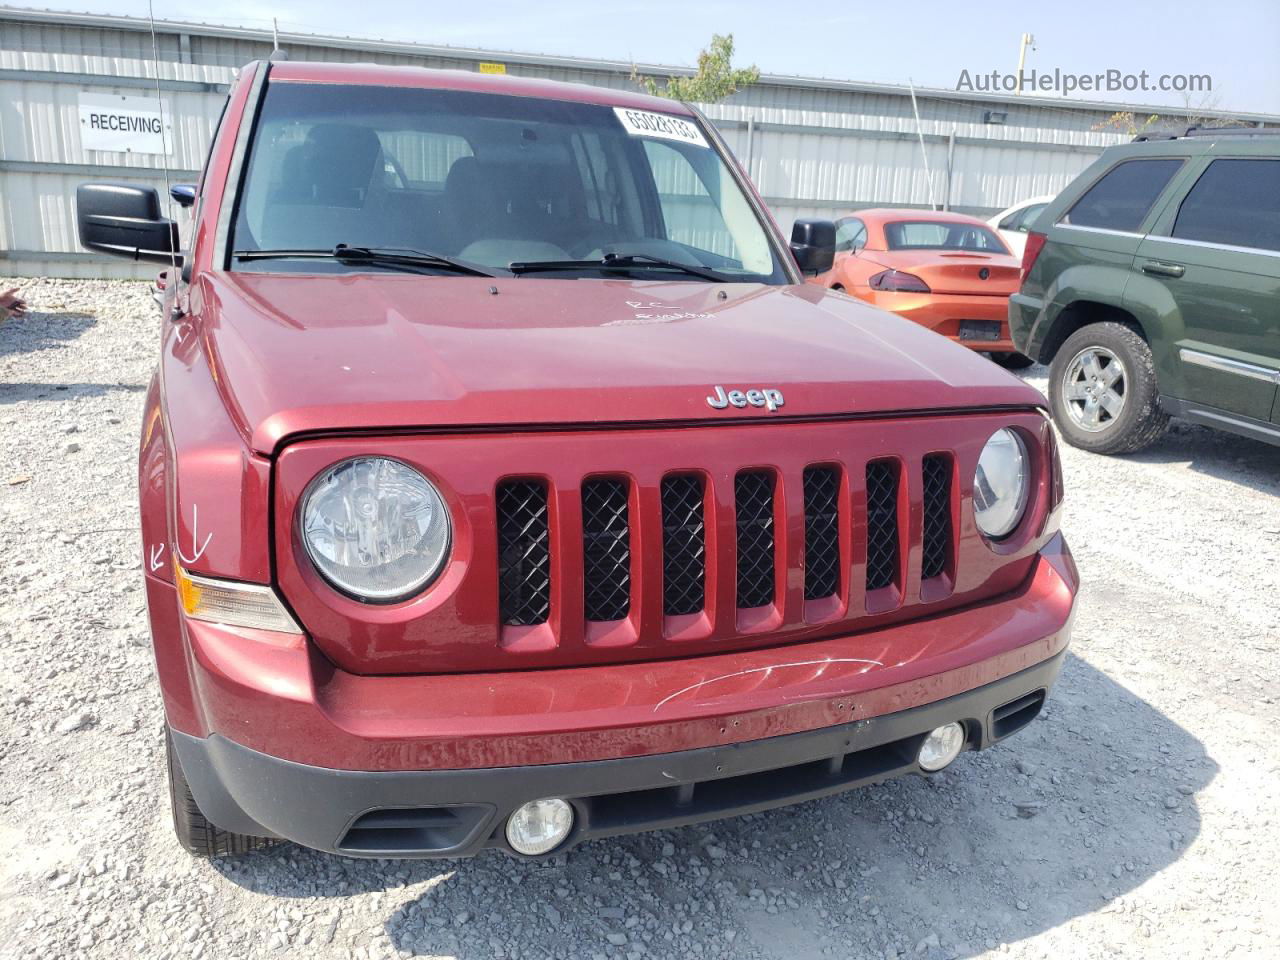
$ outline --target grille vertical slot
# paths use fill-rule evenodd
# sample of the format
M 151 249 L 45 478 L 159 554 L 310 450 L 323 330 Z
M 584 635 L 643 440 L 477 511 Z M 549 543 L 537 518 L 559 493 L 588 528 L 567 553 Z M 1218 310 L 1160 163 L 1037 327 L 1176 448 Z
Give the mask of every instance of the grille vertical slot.
M 703 611 L 705 604 L 706 537 L 703 476 L 694 474 L 680 474 L 664 477 L 661 484 L 661 498 L 663 533 L 663 609 L 666 616 L 688 615 Z
M 925 457 L 922 463 L 923 495 L 922 579 L 926 580 L 942 575 L 945 571 L 952 546 L 951 490 L 952 484 L 951 458 L 944 454 L 932 454 Z
M 867 551 L 866 590 L 871 591 L 890 586 L 897 580 L 899 564 L 898 494 L 899 482 L 899 471 L 896 461 L 879 460 L 868 463 L 866 473 L 867 505 Z
M 735 501 L 737 556 L 737 607 L 742 608 L 760 607 L 773 603 L 775 590 L 774 474 L 762 471 L 743 471 L 735 476 Z
M 582 487 L 584 614 L 587 621 L 619 621 L 629 615 L 631 601 L 631 561 L 629 500 L 627 483 L 621 479 L 605 478 L 586 481 Z
M 551 568 L 547 487 L 544 482 L 533 480 L 505 481 L 498 486 L 496 498 L 499 548 L 499 606 L 502 623 L 511 626 L 527 626 L 546 623 L 550 612 Z
M 822 599 L 834 595 L 838 589 L 840 556 L 839 535 L 839 473 L 834 467 L 807 467 L 803 474 L 805 530 L 805 569 L 804 596 L 806 600 Z

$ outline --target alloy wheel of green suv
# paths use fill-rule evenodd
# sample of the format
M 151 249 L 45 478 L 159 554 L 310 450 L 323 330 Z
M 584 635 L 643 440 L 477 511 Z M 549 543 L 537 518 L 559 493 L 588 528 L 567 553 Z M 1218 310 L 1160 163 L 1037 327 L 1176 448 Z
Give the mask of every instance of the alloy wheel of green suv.
M 1068 444 L 1097 453 L 1130 453 L 1149 445 L 1163 434 L 1170 418 L 1161 411 L 1152 354 L 1147 342 L 1131 327 L 1115 321 L 1088 324 L 1068 337 L 1050 367 L 1049 394 L 1055 421 Z
M 1066 411 L 1071 422 L 1080 429 L 1090 433 L 1101 433 L 1113 424 L 1124 411 L 1126 378 L 1124 365 L 1114 353 L 1104 347 L 1091 345 L 1078 353 L 1067 366 L 1061 383 Z

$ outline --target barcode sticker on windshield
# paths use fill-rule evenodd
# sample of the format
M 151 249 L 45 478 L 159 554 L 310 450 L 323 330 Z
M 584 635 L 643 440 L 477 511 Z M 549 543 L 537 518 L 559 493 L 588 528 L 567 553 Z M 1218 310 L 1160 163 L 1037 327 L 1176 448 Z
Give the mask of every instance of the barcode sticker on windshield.
M 679 142 L 702 147 L 708 147 L 708 143 L 695 123 L 686 119 L 666 114 L 650 112 L 618 107 L 614 107 L 614 112 L 628 133 L 634 136 L 657 138 Z

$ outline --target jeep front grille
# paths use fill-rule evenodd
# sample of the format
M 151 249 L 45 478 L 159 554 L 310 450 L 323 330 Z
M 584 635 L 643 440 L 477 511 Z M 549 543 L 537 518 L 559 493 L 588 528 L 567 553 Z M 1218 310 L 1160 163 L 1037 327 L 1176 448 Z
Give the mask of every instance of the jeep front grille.
M 875 459 L 865 465 L 865 490 L 842 492 L 843 468 L 820 463 L 803 468 L 796 494 L 788 494 L 783 477 L 774 470 L 750 469 L 732 475 L 732 535 L 717 540 L 717 554 L 731 564 L 732 606 L 747 611 L 779 605 L 778 586 L 789 581 L 778 545 L 779 503 L 793 503 L 803 514 L 803 550 L 798 556 L 803 603 L 833 601 L 852 584 L 842 573 L 846 564 L 864 562 L 862 586 L 867 595 L 890 587 L 902 592 L 908 549 L 908 507 L 901 493 L 909 481 L 906 466 L 898 459 Z M 634 512 L 631 480 L 615 477 L 586 479 L 580 486 L 582 618 L 588 624 L 627 620 L 641 600 L 635 593 L 633 544 L 658 544 L 645 535 Z M 552 607 L 552 569 L 556 569 L 546 483 L 521 479 L 500 483 L 497 494 L 500 619 L 505 626 L 534 626 L 548 622 Z M 685 617 L 707 611 L 710 586 L 707 477 L 696 473 L 670 473 L 661 478 L 656 506 L 661 523 L 661 610 L 664 617 Z M 919 580 L 930 581 L 948 571 L 954 553 L 952 460 L 948 454 L 930 454 L 917 461 L 921 523 L 918 542 Z M 891 608 L 899 602 L 891 596 L 876 600 L 872 612 Z
M 499 557 L 499 605 L 502 624 L 513 626 L 536 625 L 547 621 L 551 603 L 551 562 L 547 488 L 544 482 L 529 480 L 503 482 L 497 489 Z
M 456 543 L 489 561 L 499 649 L 536 667 L 551 661 L 551 651 L 579 650 L 582 663 L 601 663 L 678 656 L 680 648 L 702 652 L 742 648 L 780 636 L 799 641 L 835 630 L 867 629 L 910 616 L 913 606 L 941 611 L 1009 589 L 1025 565 L 991 583 L 1000 558 L 962 548 L 961 510 L 972 489 L 964 481 L 981 446 L 976 440 L 938 451 L 936 426 L 920 424 L 877 435 L 877 442 L 860 442 L 862 427 L 814 426 L 815 442 L 790 442 L 783 451 L 717 433 L 715 447 L 704 452 L 692 430 L 677 443 L 663 430 L 636 431 L 627 447 L 595 437 L 576 440 L 572 465 L 559 464 L 550 442 L 526 440 L 540 455 L 519 461 L 520 473 L 497 477 L 490 542 L 482 540 L 486 521 L 475 499 Z M 479 594 L 457 615 L 476 625 L 486 617 L 485 597 Z M 989 436 L 986 418 L 974 432 Z M 482 538 L 468 541 L 468 527 Z

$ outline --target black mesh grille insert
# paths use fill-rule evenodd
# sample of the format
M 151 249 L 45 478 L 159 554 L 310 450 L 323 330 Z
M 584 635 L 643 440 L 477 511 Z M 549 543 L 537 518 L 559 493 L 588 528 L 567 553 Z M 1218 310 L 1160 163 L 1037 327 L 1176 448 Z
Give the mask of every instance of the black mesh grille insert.
M 663 535 L 663 603 L 665 615 L 671 616 L 692 614 L 702 611 L 705 605 L 705 530 L 703 477 L 697 475 L 674 475 L 663 478 L 661 488 Z
M 774 599 L 775 575 L 774 552 L 774 475 L 766 472 L 740 472 L 735 479 L 735 500 L 737 555 L 737 607 L 742 608 L 758 607 L 772 603 Z
M 502 483 L 497 490 L 500 614 L 503 624 L 515 626 L 545 623 L 549 615 L 551 582 L 547 491 L 542 482 L 521 480 Z
M 616 479 L 595 479 L 582 484 L 584 599 L 585 618 L 590 621 L 611 621 L 626 618 L 630 609 L 630 576 L 631 558 L 629 528 L 628 488 L 624 481 Z
M 922 579 L 928 579 L 939 576 L 944 572 L 951 547 L 951 459 L 944 454 L 927 455 L 923 461 L 923 524 Z
M 892 461 L 873 461 L 867 465 L 866 481 L 867 493 L 867 590 L 876 590 L 891 585 L 897 577 L 899 560 L 898 512 L 897 508 L 899 473 L 896 463 Z
M 803 472 L 805 523 L 805 600 L 824 599 L 836 593 L 839 577 L 839 475 L 836 469 L 829 467 L 809 467 Z

